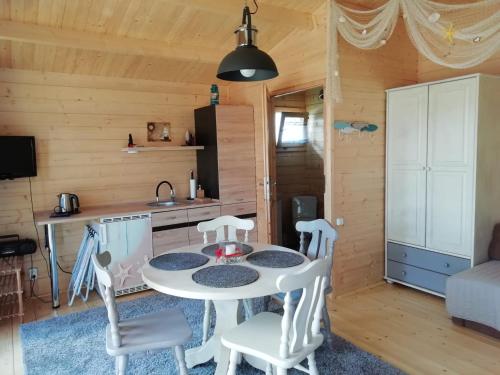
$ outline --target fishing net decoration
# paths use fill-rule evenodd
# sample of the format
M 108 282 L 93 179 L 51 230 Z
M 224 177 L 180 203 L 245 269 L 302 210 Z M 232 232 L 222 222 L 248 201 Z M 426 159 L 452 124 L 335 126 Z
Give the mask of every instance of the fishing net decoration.
M 500 50 L 500 0 L 484 0 L 459 4 L 450 4 L 427 0 L 388 0 L 382 5 L 372 10 L 358 10 L 339 4 L 334 0 L 330 0 L 328 9 L 329 27 L 328 43 L 329 43 L 327 85 L 333 98 L 339 103 L 342 98 L 340 78 L 337 34 L 340 34 L 349 44 L 362 49 L 374 49 L 384 46 L 392 34 L 401 13 L 409 36 L 415 47 L 423 56 L 437 64 L 456 69 L 463 69 L 475 66 L 483 62 Z

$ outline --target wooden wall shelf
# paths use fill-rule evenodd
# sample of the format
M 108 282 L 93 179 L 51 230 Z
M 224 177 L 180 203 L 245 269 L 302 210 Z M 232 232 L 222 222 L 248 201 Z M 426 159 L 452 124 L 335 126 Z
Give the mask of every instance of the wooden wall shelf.
M 205 146 L 165 146 L 161 147 L 144 147 L 122 148 L 121 151 L 123 152 L 134 153 L 144 152 L 167 151 L 175 151 L 198 150 L 203 150 Z

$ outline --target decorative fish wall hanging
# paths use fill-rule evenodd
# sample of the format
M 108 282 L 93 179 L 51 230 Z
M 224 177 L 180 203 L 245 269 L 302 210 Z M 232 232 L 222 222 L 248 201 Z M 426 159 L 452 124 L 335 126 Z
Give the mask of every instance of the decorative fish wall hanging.
M 351 122 L 347 121 L 334 121 L 334 128 L 340 131 L 338 133 L 348 134 L 364 132 L 368 132 L 369 133 L 374 132 L 378 129 L 377 125 L 359 121 L 355 121 Z

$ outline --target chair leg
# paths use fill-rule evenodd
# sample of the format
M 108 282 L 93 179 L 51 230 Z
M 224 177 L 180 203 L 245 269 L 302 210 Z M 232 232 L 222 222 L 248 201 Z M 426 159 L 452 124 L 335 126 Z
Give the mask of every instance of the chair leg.
M 263 311 L 270 311 L 270 304 L 272 300 L 271 296 L 265 296 L 264 299 L 264 308 L 265 310 Z
M 232 349 L 231 348 L 230 357 L 230 361 L 228 370 L 227 375 L 236 375 L 236 370 L 238 362 L 238 358 L 239 354 L 236 350 Z
M 326 304 L 326 300 L 322 310 L 322 315 L 324 326 L 326 333 L 326 339 L 328 344 L 331 349 L 333 349 L 333 335 L 331 331 L 331 324 L 328 311 Z
M 118 375 L 125 375 L 128 361 L 128 355 L 124 355 L 120 356 L 117 356 L 115 360 L 115 373 Z
M 314 351 L 313 353 L 307 356 L 308 361 L 309 373 L 311 375 L 319 375 L 319 374 L 316 363 Z
M 273 375 L 273 367 L 271 363 L 267 363 L 266 368 L 265 375 Z
M 245 312 L 245 319 L 247 320 L 254 316 L 253 305 L 253 301 L 250 299 L 243 299 L 243 304 Z
M 204 344 L 207 342 L 208 338 L 208 333 L 210 325 L 211 315 L 211 301 L 209 300 L 205 300 L 204 318 L 203 323 L 203 334 L 202 343 Z
M 185 359 L 185 354 L 183 346 L 175 346 L 175 354 L 177 362 L 178 372 L 181 375 L 187 375 L 188 373 L 186 364 Z

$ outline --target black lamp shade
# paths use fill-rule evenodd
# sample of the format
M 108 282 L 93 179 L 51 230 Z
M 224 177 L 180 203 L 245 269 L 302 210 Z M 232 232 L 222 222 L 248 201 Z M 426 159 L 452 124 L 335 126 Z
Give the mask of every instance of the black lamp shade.
M 274 62 L 270 56 L 253 45 L 242 45 L 244 46 L 239 46 L 233 51 L 224 57 L 219 66 L 217 74 L 217 78 L 228 81 L 258 81 L 270 79 L 278 76 L 278 71 Z M 241 74 L 240 70 L 255 70 L 255 74 L 250 77 L 246 77 Z

